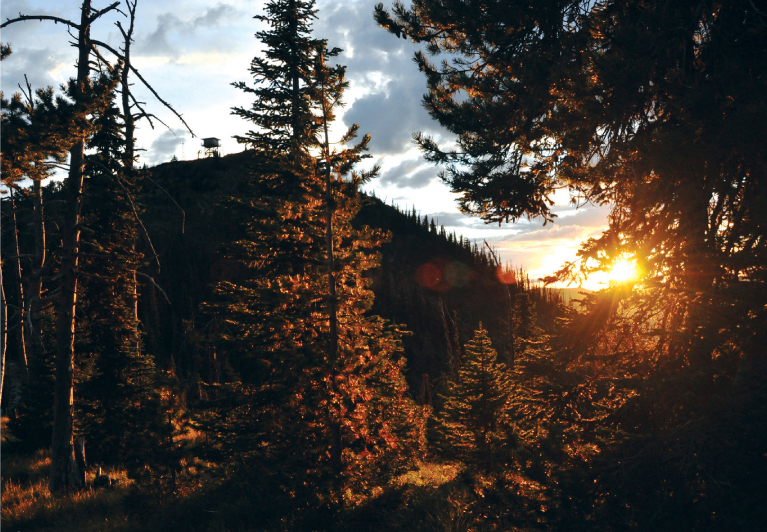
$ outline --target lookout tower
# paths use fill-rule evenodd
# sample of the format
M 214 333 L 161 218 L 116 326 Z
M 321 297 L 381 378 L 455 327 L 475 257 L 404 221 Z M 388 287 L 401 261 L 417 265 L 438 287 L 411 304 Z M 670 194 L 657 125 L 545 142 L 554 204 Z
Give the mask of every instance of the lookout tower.
M 219 147 L 220 149 L 220 139 L 212 137 L 202 139 L 203 144 L 202 145 L 205 151 L 205 157 L 220 157 Z

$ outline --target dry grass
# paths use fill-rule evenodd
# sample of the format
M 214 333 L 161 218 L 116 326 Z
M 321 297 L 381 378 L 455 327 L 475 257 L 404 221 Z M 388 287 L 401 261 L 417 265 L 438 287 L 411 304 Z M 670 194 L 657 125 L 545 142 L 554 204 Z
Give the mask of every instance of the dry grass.
M 462 468 L 459 464 L 419 463 L 419 468 L 399 476 L 395 480 L 393 484 L 403 486 L 405 485 L 437 487 L 455 479 L 460 472 Z
M 40 451 L 32 455 L 3 457 L 2 472 L 2 526 L 10 530 L 103 531 L 107 532 L 129 530 L 127 516 L 122 509 L 122 503 L 130 485 L 124 470 L 110 469 L 104 471 L 119 482 L 114 489 L 95 490 L 89 489 L 74 493 L 52 496 L 47 487 L 50 458 L 47 451 Z M 92 479 L 92 471 L 88 479 Z
M 221 466 L 195 458 L 184 462 L 183 472 L 179 475 L 175 489 L 171 488 L 168 478 L 140 487 L 127 478 L 126 470 L 117 468 L 107 468 L 103 471 L 118 482 L 115 487 L 95 490 L 90 488 L 68 494 L 51 495 L 48 489 L 48 479 L 50 464 L 49 452 L 45 450 L 29 455 L 3 455 L 2 472 L 2 529 L 11 531 L 102 532 L 123 532 L 141 530 L 174 530 L 172 519 L 173 509 L 187 497 L 199 498 L 199 494 L 215 486 L 228 474 Z M 92 482 L 96 470 L 90 470 L 87 476 L 88 483 Z M 158 513 L 166 518 L 158 521 Z

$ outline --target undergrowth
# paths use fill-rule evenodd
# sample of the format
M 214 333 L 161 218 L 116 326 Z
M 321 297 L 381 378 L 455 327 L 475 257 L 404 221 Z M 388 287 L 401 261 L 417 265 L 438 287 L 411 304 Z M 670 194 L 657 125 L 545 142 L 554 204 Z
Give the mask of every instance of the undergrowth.
M 499 507 L 530 513 L 525 504 L 540 504 L 543 499 L 540 491 L 520 477 L 490 478 L 467 473 L 457 464 L 421 463 L 418 468 L 397 478 L 388 486 L 365 499 L 343 508 L 318 510 L 307 507 L 289 506 L 270 495 L 270 488 L 259 484 L 259 479 L 232 464 L 216 464 L 195 460 L 188 461 L 174 488 L 165 481 L 139 485 L 128 479 L 124 469 L 114 468 L 104 471 L 118 481 L 116 487 L 96 490 L 89 488 L 82 491 L 52 496 L 47 487 L 50 458 L 47 450 L 27 455 L 3 455 L 2 474 L 2 530 L 25 532 L 125 532 L 129 531 L 166 532 L 181 530 L 188 532 L 267 532 L 329 530 L 344 532 L 388 532 L 393 531 L 460 532 L 525 531 L 539 529 L 535 524 L 518 519 L 519 515 L 492 513 Z M 88 480 L 93 480 L 94 471 L 89 471 Z

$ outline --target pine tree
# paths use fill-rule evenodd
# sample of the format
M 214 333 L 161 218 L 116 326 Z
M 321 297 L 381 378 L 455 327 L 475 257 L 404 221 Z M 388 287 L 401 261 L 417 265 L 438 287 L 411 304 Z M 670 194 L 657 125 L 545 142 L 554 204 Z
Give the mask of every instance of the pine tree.
M 87 145 L 94 153 L 86 157 L 86 184 L 89 194 L 83 213 L 91 231 L 83 240 L 84 263 L 82 269 L 87 274 L 83 302 L 87 335 L 78 344 L 78 350 L 88 354 L 91 370 L 90 378 L 81 385 L 79 409 L 82 413 L 81 429 L 89 443 L 89 456 L 96 461 L 126 464 L 131 476 L 137 475 L 147 467 L 164 470 L 175 466 L 167 461 L 173 453 L 172 437 L 175 431 L 161 396 L 161 388 L 153 359 L 149 353 L 143 352 L 138 323 L 134 308 L 135 280 L 133 273 L 142 263 L 142 255 L 136 251 L 138 234 L 134 197 L 138 195 L 138 174 L 131 168 L 124 168 L 121 161 L 125 145 L 119 109 L 114 104 L 114 94 L 108 107 L 94 115 L 94 132 Z
M 521 291 L 515 295 L 515 299 L 516 333 L 518 338 L 526 340 L 530 337 L 533 332 L 535 325 L 535 317 L 533 308 L 533 304 L 530 299 L 530 294 L 526 291 Z
M 239 142 L 263 153 L 294 153 L 307 149 L 314 140 L 318 124 L 312 112 L 313 86 L 311 78 L 314 67 L 316 49 L 320 41 L 311 38 L 311 22 L 317 17 L 313 0 L 281 0 L 268 2 L 265 7 L 266 15 L 258 15 L 253 18 L 267 24 L 270 29 L 258 32 L 256 36 L 265 46 L 264 55 L 254 57 L 249 71 L 256 81 L 256 86 L 252 87 L 243 82 L 232 83 L 237 88 L 254 96 L 254 105 L 249 109 L 238 107 L 233 109 L 233 113 L 255 124 L 257 128 L 242 136 L 235 137 Z
M 508 436 L 507 418 L 511 391 L 511 384 L 504 365 L 497 362 L 497 356 L 487 332 L 480 325 L 471 341 L 466 345 L 463 363 L 455 380 L 448 382 L 446 393 L 440 396 L 444 401 L 443 409 L 434 416 L 434 446 L 443 457 L 454 458 L 488 471 L 495 460 L 502 457 L 507 448 Z
M 254 59 L 251 69 L 257 84 L 255 89 L 235 84 L 256 96 L 252 108 L 233 111 L 253 122 L 258 130 L 237 139 L 253 148 L 252 173 L 246 194 L 232 201 L 231 210 L 246 220 L 246 239 L 232 244 L 228 255 L 251 268 L 246 281 L 217 284 L 214 298 L 204 309 L 223 323 L 216 344 L 238 374 L 238 381 L 222 387 L 228 392 L 209 427 L 223 453 L 249 457 L 261 465 L 263 474 L 303 501 L 315 492 L 331 494 L 337 500 L 345 488 L 364 492 L 408 466 L 419 451 L 424 412 L 410 399 L 404 378 L 399 329 L 368 313 L 373 296 L 363 272 L 378 264 L 374 250 L 386 236 L 366 227 L 355 229 L 351 223 L 361 204 L 358 186 L 373 175 L 351 171 L 366 151 L 370 136 L 348 149 L 330 152 L 326 126 L 346 87 L 343 66 L 328 67 L 325 61 L 340 52 L 309 36 L 314 3 L 291 0 L 274 0 L 267 5 L 267 17 L 258 17 L 272 28 L 257 35 L 267 48 L 265 56 Z M 345 145 L 356 136 L 357 126 L 353 126 L 340 141 Z M 309 152 L 315 146 L 323 155 L 319 162 Z

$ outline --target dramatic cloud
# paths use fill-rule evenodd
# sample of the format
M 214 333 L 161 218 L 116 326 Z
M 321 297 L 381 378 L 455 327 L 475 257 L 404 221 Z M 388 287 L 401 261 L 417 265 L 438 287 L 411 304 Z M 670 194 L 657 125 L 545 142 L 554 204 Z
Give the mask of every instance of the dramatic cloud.
M 371 152 L 377 156 L 400 154 L 413 147 L 412 133 L 422 131 L 445 138 L 449 137 L 446 131 L 430 118 L 421 104 L 422 96 L 425 91 L 425 79 L 411 60 L 418 47 L 403 39 L 398 39 L 378 26 L 373 19 L 373 3 L 358 1 L 330 4 L 321 3 L 319 13 L 320 18 L 316 24 L 316 35 L 327 39 L 330 47 L 336 46 L 344 49 L 344 53 L 339 57 L 339 62 L 347 66 L 347 73 L 355 99 L 343 115 L 343 121 L 348 126 L 354 123 L 360 124 L 361 131 L 372 135 Z M 424 187 L 436 173 L 424 172 L 409 184 L 400 184 L 396 177 L 390 177 L 387 183 L 416 188 Z
M 373 19 L 373 2 L 359 1 L 329 2 L 319 2 L 319 18 L 315 23 L 315 33 L 318 37 L 327 39 L 329 47 L 340 47 L 345 51 L 340 62 L 348 66 L 348 75 L 353 79 L 364 78 L 368 72 L 397 71 L 403 66 L 403 62 L 409 62 L 416 47 L 405 40 L 398 39 L 378 26 Z
M 544 227 L 539 223 L 518 223 L 513 225 L 514 233 L 504 236 L 494 236 L 487 239 L 499 251 L 504 260 L 511 260 L 514 264 L 524 266 L 534 278 L 547 276 L 560 268 L 565 262 L 574 260 L 582 242 L 590 238 L 598 238 L 606 228 L 608 208 L 584 207 L 579 209 L 572 215 Z M 600 288 L 595 285 L 588 288 Z
M 384 85 L 384 92 L 362 97 L 355 102 L 344 116 L 344 122 L 348 125 L 355 123 L 360 124 L 362 130 L 372 135 L 371 151 L 381 155 L 388 155 L 395 154 L 405 151 L 413 145 L 412 134 L 431 125 L 427 114 L 420 104 L 419 99 L 413 100 L 413 96 L 420 96 L 417 88 L 414 92 L 414 83 L 410 80 L 398 80 L 389 82 Z

